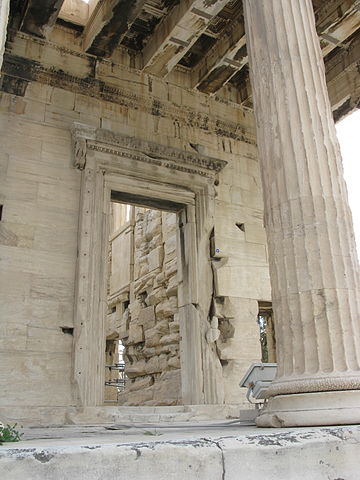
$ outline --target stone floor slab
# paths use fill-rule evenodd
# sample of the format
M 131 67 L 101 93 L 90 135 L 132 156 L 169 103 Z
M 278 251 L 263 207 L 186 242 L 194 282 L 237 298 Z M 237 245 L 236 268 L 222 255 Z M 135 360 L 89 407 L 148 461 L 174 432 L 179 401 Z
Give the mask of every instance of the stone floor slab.
M 256 428 L 254 425 L 230 421 L 157 424 L 71 425 L 56 427 L 24 427 L 22 442 L 0 445 L 0 464 L 1 478 L 5 480 L 18 480 L 22 479 L 41 480 L 45 479 L 58 480 L 106 480 L 110 479 L 143 480 L 283 480 L 359 480 L 358 459 L 360 455 L 360 426 L 269 429 Z

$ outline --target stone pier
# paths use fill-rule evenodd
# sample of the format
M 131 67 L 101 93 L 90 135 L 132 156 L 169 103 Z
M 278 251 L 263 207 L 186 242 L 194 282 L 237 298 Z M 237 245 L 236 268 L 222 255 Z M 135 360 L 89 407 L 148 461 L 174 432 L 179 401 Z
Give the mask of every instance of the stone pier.
M 360 378 L 359 273 L 350 211 L 348 206 L 340 153 L 327 91 L 321 50 L 315 27 L 314 15 L 311 1 L 274 0 L 258 1 L 245 0 L 245 13 L 260 162 L 262 174 L 266 226 L 269 246 L 270 272 L 276 327 L 278 370 L 277 377 L 270 389 L 268 405 L 258 419 L 259 426 L 281 426 L 324 425 L 358 423 L 360 419 Z

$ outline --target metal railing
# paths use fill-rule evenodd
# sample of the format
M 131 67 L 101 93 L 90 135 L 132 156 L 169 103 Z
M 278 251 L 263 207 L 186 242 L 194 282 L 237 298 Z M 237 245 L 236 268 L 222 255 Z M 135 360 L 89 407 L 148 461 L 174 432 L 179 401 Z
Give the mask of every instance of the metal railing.
M 119 392 L 124 390 L 125 388 L 126 383 L 127 379 L 125 371 L 125 363 L 123 362 L 121 363 L 116 363 L 112 365 L 107 365 L 104 367 L 110 371 L 110 372 L 114 371 L 118 371 L 118 376 L 105 381 L 105 386 L 107 386 L 116 387 Z

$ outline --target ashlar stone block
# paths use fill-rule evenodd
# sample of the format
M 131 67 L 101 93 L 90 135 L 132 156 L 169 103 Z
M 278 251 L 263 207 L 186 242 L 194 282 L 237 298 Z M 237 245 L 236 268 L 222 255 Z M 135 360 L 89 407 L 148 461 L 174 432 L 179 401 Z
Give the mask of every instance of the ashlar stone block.
M 145 330 L 145 345 L 147 348 L 151 347 L 155 347 L 159 345 L 161 337 L 161 333 L 155 328 Z
M 139 343 L 144 341 L 145 340 L 143 327 L 140 325 L 136 324 L 132 322 L 129 327 L 129 334 L 127 342 L 128 345 Z
M 173 296 L 163 301 L 156 305 L 156 315 L 158 319 L 162 319 L 172 317 L 177 308 L 177 296 Z
M 126 371 L 126 375 L 130 378 L 136 377 L 139 376 L 143 376 L 147 374 L 146 367 L 146 362 L 144 359 L 127 366 Z
M 148 271 L 150 272 L 154 270 L 154 269 L 161 268 L 162 266 L 163 261 L 164 257 L 164 250 L 162 246 L 159 246 L 151 251 L 148 255 L 147 257 Z
M 256 300 L 251 299 L 247 298 L 231 297 L 217 297 L 214 302 L 215 308 L 215 315 L 219 318 L 232 318 L 241 320 L 241 318 L 247 319 L 250 318 L 256 318 L 259 310 L 258 303 Z
M 217 296 L 229 296 L 234 297 L 239 296 L 252 299 L 261 300 L 266 300 L 270 301 L 271 297 L 269 273 L 267 266 L 249 266 L 245 268 L 239 266 L 233 267 L 225 265 L 217 268 L 217 264 L 214 264 L 215 282 L 215 290 Z
M 178 284 L 178 280 L 176 275 L 174 275 L 169 278 L 168 283 L 166 289 L 166 295 L 169 297 L 174 296 L 177 294 Z
M 177 356 L 173 356 L 175 357 L 170 357 L 168 360 L 168 367 L 175 369 L 180 369 L 181 365 L 180 364 L 180 358 Z
M 151 306 L 144 308 L 139 311 L 138 322 L 137 321 L 138 324 L 143 326 L 144 330 L 146 330 L 155 326 L 156 320 L 155 312 L 155 308 L 152 304 Z
M 147 377 L 143 377 L 135 378 L 133 381 L 129 382 L 128 386 L 127 387 L 130 392 L 141 390 L 142 390 L 153 385 L 154 381 L 153 377 L 149 376 L 145 376 Z
M 146 374 L 150 374 L 160 372 L 162 371 L 162 368 L 161 368 L 159 356 L 156 356 L 149 358 L 147 362 L 146 361 L 145 370 Z
M 146 298 L 146 303 L 153 306 L 167 298 L 167 294 L 165 289 L 161 287 L 155 289 L 150 292 Z
M 160 377 L 160 381 L 154 393 L 154 399 L 159 401 L 159 405 L 165 397 L 169 403 L 167 404 L 176 404 L 180 401 L 181 395 L 181 375 L 180 370 L 173 370 L 162 373 Z
M 172 333 L 168 335 L 164 335 L 160 340 L 160 345 L 176 343 L 178 344 L 180 340 L 180 334 L 178 333 Z

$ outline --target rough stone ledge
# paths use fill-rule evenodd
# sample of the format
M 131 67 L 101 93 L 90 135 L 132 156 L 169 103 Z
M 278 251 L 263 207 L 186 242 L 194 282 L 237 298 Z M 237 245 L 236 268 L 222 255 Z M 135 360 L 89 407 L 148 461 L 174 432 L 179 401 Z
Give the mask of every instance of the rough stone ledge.
M 359 480 L 358 458 L 360 453 L 360 426 L 270 430 L 232 424 L 225 426 L 216 425 L 212 426 L 197 424 L 197 428 L 187 426 L 181 429 L 172 427 L 168 430 L 152 428 L 126 429 L 99 434 L 99 427 L 82 427 L 84 435 L 92 432 L 93 436 L 78 438 L 71 437 L 71 426 L 66 427 L 62 438 L 26 440 L 16 444 L 7 444 L 0 447 L 0 471 L 6 480 L 29 478 L 33 480 L 48 479 L 91 479 L 181 480 L 185 479 L 238 480 L 274 479 L 309 480 Z
M 52 406 L 34 407 L 0 406 L 0 419 L 5 423 L 16 423 L 23 426 L 36 427 L 54 425 L 99 425 L 103 424 L 153 422 L 159 423 L 166 422 L 176 422 L 193 421 L 191 422 L 222 420 L 226 418 L 236 419 L 240 417 L 243 421 L 254 420 L 257 412 L 253 409 L 242 410 L 242 404 L 209 404 L 207 405 L 150 406 L 123 406 L 119 405 L 90 407 L 56 407 Z

